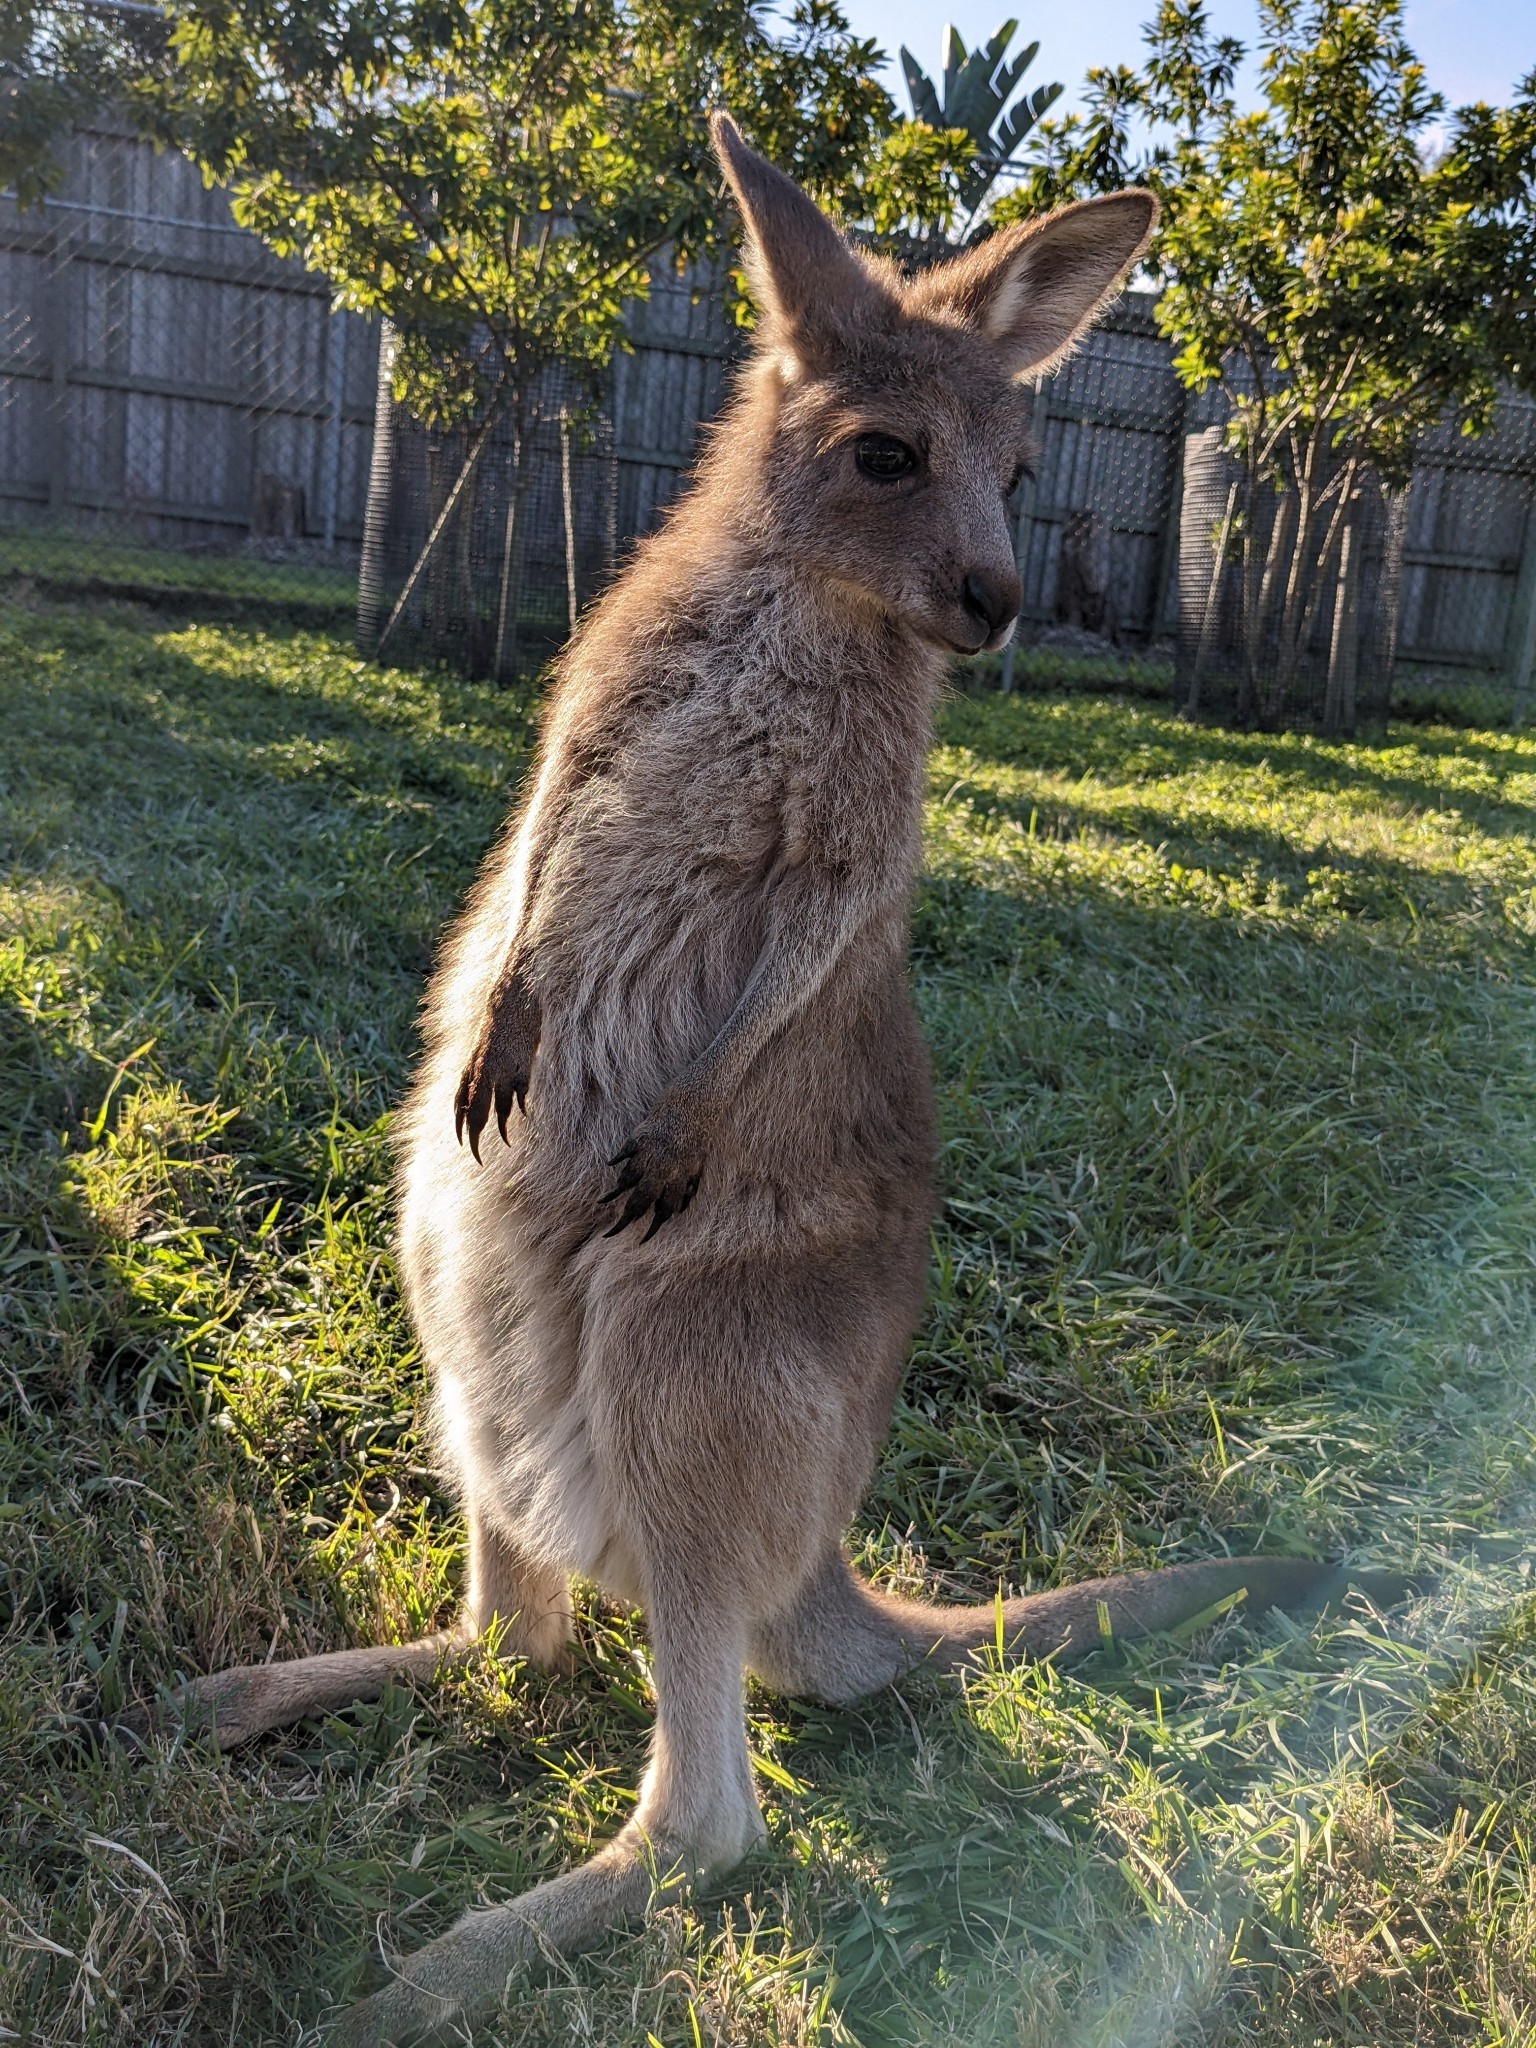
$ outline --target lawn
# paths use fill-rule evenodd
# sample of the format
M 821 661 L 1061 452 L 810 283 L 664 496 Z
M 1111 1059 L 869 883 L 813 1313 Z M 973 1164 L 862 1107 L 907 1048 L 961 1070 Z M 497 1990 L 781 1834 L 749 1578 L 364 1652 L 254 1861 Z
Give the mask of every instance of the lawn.
M 751 1701 L 770 1846 L 723 1887 L 523 1989 L 480 2041 L 634 2048 L 1261 2043 L 1529 2043 L 1536 2039 L 1536 1610 L 1527 1575 L 1536 1450 L 1536 738 L 1413 726 L 1366 746 L 1190 729 L 1157 704 L 1032 691 L 950 703 L 932 765 L 927 870 L 915 917 L 915 984 L 940 1075 L 945 1157 L 929 1306 L 889 1448 L 855 1537 L 864 1562 L 892 1584 L 985 1595 L 1113 1567 L 1257 1546 L 1410 1565 L 1426 1590 L 1388 1617 L 1357 1608 L 1310 1627 L 1231 1614 L 1185 1640 L 1116 1647 L 1073 1672 L 980 1670 L 965 1686 L 920 1677 L 847 1713 Z M 129 1754 L 101 1722 L 181 1673 L 424 1627 L 452 1607 L 461 1532 L 415 1435 L 420 1369 L 391 1275 L 388 1136 L 434 941 L 529 758 L 535 703 L 442 673 L 368 670 L 341 639 L 204 603 L 196 616 L 31 579 L 0 596 L 0 2037 L 40 2044 L 288 2044 L 375 1960 L 577 1858 L 624 1817 L 651 1717 L 643 1626 L 589 1600 L 574 1680 L 485 1664 L 220 1759 L 186 1742 Z

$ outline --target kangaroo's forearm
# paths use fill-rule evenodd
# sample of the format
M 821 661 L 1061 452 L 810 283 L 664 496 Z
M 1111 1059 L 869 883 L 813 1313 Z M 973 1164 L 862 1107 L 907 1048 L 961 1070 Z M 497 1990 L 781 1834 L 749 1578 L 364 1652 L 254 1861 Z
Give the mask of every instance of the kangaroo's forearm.
M 731 1095 L 768 1042 L 810 1003 L 832 975 L 868 914 L 868 902 L 850 891 L 827 889 L 793 876 L 776 891 L 769 935 L 742 993 L 728 1019 L 686 1076 L 684 1085 L 722 1097 Z
M 532 953 L 547 908 L 547 884 L 552 855 L 566 832 L 581 793 L 601 767 L 602 753 L 578 733 L 556 726 L 547 733 L 535 775 L 532 792 L 517 831 L 504 889 L 504 929 L 508 951 L 504 978 Z

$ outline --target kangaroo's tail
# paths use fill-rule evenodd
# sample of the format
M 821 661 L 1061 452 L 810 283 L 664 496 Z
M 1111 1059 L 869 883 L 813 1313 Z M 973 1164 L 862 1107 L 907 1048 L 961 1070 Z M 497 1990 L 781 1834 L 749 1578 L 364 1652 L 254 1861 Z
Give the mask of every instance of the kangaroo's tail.
M 1124 1640 L 1183 1627 L 1225 1601 L 1241 1599 L 1249 1613 L 1278 1608 L 1306 1614 L 1334 1604 L 1354 1587 L 1382 1608 L 1395 1604 L 1412 1590 L 1412 1581 L 1391 1572 L 1353 1569 L 1302 1559 L 1263 1556 L 1207 1560 L 1116 1575 L 1001 1602 L 953 1606 L 895 1598 L 875 1592 L 840 1555 L 832 1557 L 784 1610 L 756 1633 L 752 1654 L 755 1674 L 775 1689 L 839 1703 L 858 1698 L 917 1666 L 951 1671 L 1000 1641 L 1004 1657 L 1072 1659 L 1102 1648 L 1107 1637 Z

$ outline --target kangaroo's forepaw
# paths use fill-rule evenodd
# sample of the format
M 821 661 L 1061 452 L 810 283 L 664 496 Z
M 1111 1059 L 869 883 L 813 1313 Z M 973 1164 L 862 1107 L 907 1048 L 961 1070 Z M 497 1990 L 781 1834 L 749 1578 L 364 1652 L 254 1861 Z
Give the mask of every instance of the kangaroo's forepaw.
M 526 1114 L 526 1100 L 541 1034 L 542 1010 L 538 996 L 522 967 L 514 967 L 499 982 L 491 998 L 480 1039 L 460 1079 L 455 1104 L 455 1128 L 460 1144 L 468 1133 L 470 1149 L 478 1162 L 480 1137 L 493 1112 L 503 1141 L 507 1140 L 508 1121 L 513 1105 Z
M 606 1236 L 614 1237 L 653 1210 L 652 1220 L 641 1241 L 646 1243 L 668 1220 L 686 1210 L 698 1191 L 714 1122 L 706 1105 L 696 1098 L 670 1092 L 664 1095 L 609 1164 L 621 1169 L 616 1185 L 602 1198 L 604 1205 L 624 1202 Z

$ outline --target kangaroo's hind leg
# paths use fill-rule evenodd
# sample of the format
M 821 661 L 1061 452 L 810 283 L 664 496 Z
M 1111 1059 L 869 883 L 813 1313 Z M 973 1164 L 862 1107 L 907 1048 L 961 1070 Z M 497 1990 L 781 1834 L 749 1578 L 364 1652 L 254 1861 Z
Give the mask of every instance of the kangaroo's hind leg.
M 801 1308 L 776 1276 L 745 1268 L 691 1283 L 655 1258 L 610 1257 L 587 1302 L 581 1360 L 595 1465 L 605 1505 L 604 1577 L 646 1609 L 657 1704 L 654 1744 L 633 1818 L 591 1861 L 500 1906 L 469 1913 L 443 1936 L 403 1962 L 392 1983 L 340 2021 L 336 2042 L 355 2048 L 402 2040 L 454 2016 L 481 2013 L 543 1952 L 571 1953 L 644 1911 L 656 1883 L 725 1872 L 763 1833 L 746 1740 L 742 1679 L 753 1615 L 771 1603 L 782 1575 L 800 1577 L 826 1518 L 815 1431 L 803 1457 L 784 1457 L 785 1417 L 819 1417 L 817 1357 L 798 1329 Z
M 585 1863 L 501 1905 L 470 1911 L 442 1936 L 406 1959 L 383 1989 L 340 2017 L 326 2048 L 377 2048 L 407 2041 L 460 2015 L 481 2015 L 496 2004 L 509 1983 L 547 1953 L 576 1954 L 615 1927 L 642 1914 L 656 1889 L 732 1865 L 762 1832 L 746 1744 L 743 1699 L 744 1634 L 738 1616 L 696 1580 L 656 1577 L 647 1601 L 657 1705 L 653 1748 L 634 1815 L 616 1837 Z
M 513 1544 L 472 1503 L 469 1509 L 469 1564 L 466 1600 L 455 1625 L 406 1644 L 359 1647 L 281 1662 L 235 1667 L 187 1682 L 172 1696 L 167 1717 L 193 1727 L 207 1728 L 220 1749 L 229 1749 L 272 1729 L 380 1697 L 390 1681 L 402 1678 L 430 1679 L 447 1656 L 468 1651 L 494 1622 L 496 1654 L 558 1668 L 565 1662 L 571 1629 L 569 1579 L 524 1559 Z M 124 1718 L 129 1734 L 144 1734 L 155 1716 L 143 1713 Z
M 455 1634 L 467 1644 L 483 1636 L 495 1626 L 494 1649 L 502 1659 L 523 1658 L 549 1670 L 568 1670 L 574 1624 L 569 1576 L 526 1555 L 513 1538 L 503 1532 L 484 1512 L 469 1505 L 469 1563 L 464 1607 Z

